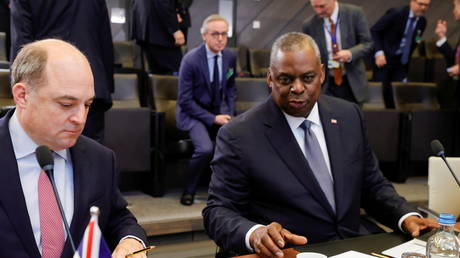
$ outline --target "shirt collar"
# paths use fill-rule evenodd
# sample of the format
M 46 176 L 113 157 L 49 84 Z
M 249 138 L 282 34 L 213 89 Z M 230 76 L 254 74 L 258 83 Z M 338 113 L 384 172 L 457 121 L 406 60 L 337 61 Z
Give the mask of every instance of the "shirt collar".
M 17 160 L 19 159 L 35 153 L 35 150 L 38 146 L 30 137 L 23 128 L 18 119 L 16 113 L 16 109 L 9 121 L 9 129 L 14 152 Z M 68 154 L 66 149 L 62 149 L 64 150 L 54 151 L 61 157 L 67 161 Z
M 305 120 L 309 120 L 310 121 L 314 124 L 320 126 L 321 126 L 321 123 L 319 115 L 319 111 L 317 101 L 314 105 L 307 118 L 302 117 L 298 117 L 292 116 L 288 114 L 283 111 L 283 115 L 284 114 L 291 129 L 295 129 L 299 127 Z
M 339 6 L 337 1 L 335 4 L 334 10 L 330 17 L 323 18 L 325 22 L 327 22 L 329 25 L 329 18 L 332 19 L 333 23 L 336 24 L 338 19 L 339 13 Z
M 207 59 L 210 59 L 215 57 L 216 53 L 215 53 L 209 49 L 208 45 L 206 43 L 205 45 L 207 57 Z M 222 57 L 222 51 L 220 51 L 216 54 L 220 57 Z

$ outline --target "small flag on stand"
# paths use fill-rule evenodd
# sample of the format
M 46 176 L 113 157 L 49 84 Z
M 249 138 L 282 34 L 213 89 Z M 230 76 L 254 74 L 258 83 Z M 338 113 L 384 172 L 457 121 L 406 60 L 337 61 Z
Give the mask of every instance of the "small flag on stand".
M 111 253 L 103 237 L 100 229 L 98 225 L 99 208 L 93 205 L 90 209 L 91 218 L 89 223 L 86 229 L 82 240 L 80 243 L 78 248 L 73 257 L 74 258 L 111 258 Z

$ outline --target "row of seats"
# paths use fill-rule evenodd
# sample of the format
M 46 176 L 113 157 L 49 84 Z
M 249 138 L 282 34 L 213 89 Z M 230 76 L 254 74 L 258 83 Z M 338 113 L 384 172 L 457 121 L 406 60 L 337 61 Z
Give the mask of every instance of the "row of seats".
M 438 139 L 444 143 L 447 155 L 457 154 L 459 150 L 458 138 L 459 124 L 459 115 L 455 110 L 441 109 L 438 100 L 438 90 L 434 83 L 392 83 L 396 109 L 384 109 L 381 93 L 381 85 L 377 83 L 370 83 L 371 102 L 363 106 L 363 111 L 369 136 L 369 140 L 379 160 L 386 175 L 393 181 L 404 182 L 409 175 L 418 174 L 426 171 L 428 157 L 432 155 L 429 143 L 434 139 Z

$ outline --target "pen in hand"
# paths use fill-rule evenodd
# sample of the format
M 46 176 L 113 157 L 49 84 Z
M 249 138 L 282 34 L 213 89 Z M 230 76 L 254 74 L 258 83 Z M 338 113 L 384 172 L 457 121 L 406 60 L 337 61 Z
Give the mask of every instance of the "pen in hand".
M 125 258 L 135 255 L 140 253 L 147 252 L 155 248 L 157 246 L 148 246 L 148 247 L 135 251 L 130 254 L 126 255 Z

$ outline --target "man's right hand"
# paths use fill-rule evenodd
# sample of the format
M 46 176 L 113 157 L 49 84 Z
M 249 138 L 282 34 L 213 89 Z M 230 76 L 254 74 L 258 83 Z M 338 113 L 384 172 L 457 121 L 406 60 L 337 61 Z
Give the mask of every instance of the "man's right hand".
M 223 125 L 229 122 L 231 118 L 231 116 L 226 114 L 219 114 L 221 115 L 216 115 L 214 121 L 215 124 L 219 125 Z
M 249 243 L 256 253 L 269 257 L 285 257 L 281 249 L 284 248 L 285 244 L 288 243 L 295 245 L 305 245 L 307 242 L 307 238 L 303 236 L 296 235 L 283 228 L 279 223 L 273 222 L 270 225 L 257 228 L 249 237 Z
M 384 54 L 382 54 L 375 57 L 375 62 L 376 66 L 380 68 L 387 64 L 386 58 Z
M 437 35 L 439 39 L 446 37 L 447 29 L 447 21 L 443 20 L 438 20 L 436 26 L 435 30 L 435 34 Z

